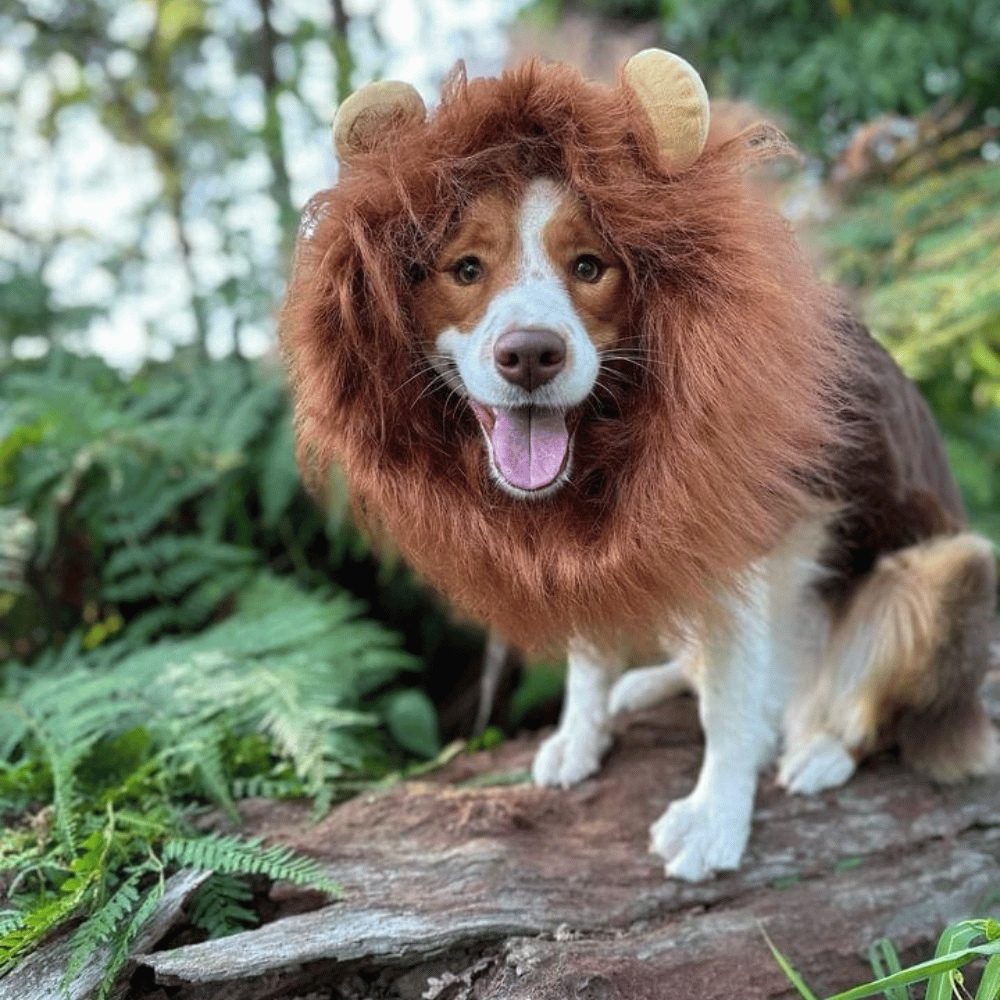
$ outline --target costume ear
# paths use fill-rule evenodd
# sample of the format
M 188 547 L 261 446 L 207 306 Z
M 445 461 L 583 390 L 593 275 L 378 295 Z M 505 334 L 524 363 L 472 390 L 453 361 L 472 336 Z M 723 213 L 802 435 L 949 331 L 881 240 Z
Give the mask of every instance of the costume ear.
M 384 132 L 394 124 L 407 119 L 423 120 L 426 113 L 424 102 L 414 87 L 407 83 L 396 81 L 380 81 L 365 86 L 345 99 L 337 111 L 333 124 L 333 136 L 335 149 L 339 160 L 343 162 L 352 153 L 372 148 Z
M 692 66 L 679 56 L 659 49 L 647 49 L 631 57 L 623 68 L 624 81 L 632 88 L 651 121 L 665 167 L 678 172 L 692 165 L 701 154 L 707 138 L 709 121 L 709 99 L 702 80 Z

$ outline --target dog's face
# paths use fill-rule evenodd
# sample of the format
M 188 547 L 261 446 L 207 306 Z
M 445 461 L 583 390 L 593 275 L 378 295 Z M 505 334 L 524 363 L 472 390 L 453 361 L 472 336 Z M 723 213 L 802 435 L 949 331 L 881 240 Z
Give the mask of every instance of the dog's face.
M 417 293 L 418 322 L 425 335 L 428 358 L 452 389 L 465 397 L 480 423 L 492 474 L 502 490 L 519 497 L 541 497 L 560 489 L 571 473 L 573 444 L 570 411 L 584 403 L 598 380 L 602 352 L 619 340 L 624 314 L 624 274 L 620 263 L 589 222 L 583 204 L 571 193 L 545 177 L 530 181 L 517 204 L 497 192 L 480 196 L 469 208 Z

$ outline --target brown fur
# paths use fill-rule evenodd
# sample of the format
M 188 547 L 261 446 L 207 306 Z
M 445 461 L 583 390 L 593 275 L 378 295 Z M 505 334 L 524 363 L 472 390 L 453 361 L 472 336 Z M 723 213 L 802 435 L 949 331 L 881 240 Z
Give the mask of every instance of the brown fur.
M 689 170 L 671 177 L 659 165 L 650 126 L 631 91 L 588 85 L 570 68 L 529 63 L 493 81 L 452 76 L 438 110 L 428 122 L 401 121 L 345 164 L 339 184 L 311 202 L 283 320 L 283 339 L 295 390 L 301 461 L 318 483 L 332 460 L 342 465 L 363 518 L 384 527 L 414 567 L 456 602 L 525 647 L 562 643 L 574 632 L 600 640 L 715 611 L 717 599 L 811 507 L 816 483 L 828 480 L 834 446 L 843 439 L 842 398 L 851 352 L 826 289 L 815 280 L 782 220 L 753 199 L 741 176 L 748 163 L 786 148 L 768 132 L 714 144 Z M 551 498 L 527 502 L 502 494 L 488 478 L 480 430 L 463 401 L 431 386 L 414 306 L 417 292 L 471 201 L 490 190 L 512 198 L 535 176 L 553 177 L 578 195 L 599 234 L 626 268 L 627 320 L 614 352 L 631 351 L 640 360 L 607 360 L 593 397 L 570 418 L 576 423 L 573 480 Z
M 883 741 L 899 742 L 909 763 L 940 780 L 954 780 L 967 773 L 984 771 L 995 759 L 995 740 L 975 696 L 987 664 L 996 576 L 990 543 L 970 533 L 937 537 L 882 556 L 855 590 L 849 606 L 833 630 L 825 670 L 829 676 L 814 695 L 816 705 L 858 760 Z
M 842 320 L 841 335 L 851 341 L 858 364 L 852 374 L 849 389 L 850 402 L 845 417 L 854 429 L 854 437 L 835 459 L 838 472 L 833 498 L 848 501 L 832 530 L 831 545 L 822 559 L 829 573 L 819 589 L 838 615 L 843 613 L 854 592 L 882 554 L 896 551 L 937 536 L 954 534 L 967 524 L 964 506 L 932 414 L 914 385 L 864 327 L 851 320 Z
M 936 598 L 938 620 L 930 653 L 923 665 L 924 683 L 909 684 L 908 670 L 900 670 L 885 700 L 905 708 L 898 715 L 894 734 L 907 763 L 938 781 L 952 781 L 991 770 L 998 761 L 997 736 L 977 692 L 989 662 L 989 647 L 992 636 L 997 574 L 990 542 L 973 535 L 962 535 L 920 547 L 924 556 L 914 575 L 923 579 Z
M 932 414 L 916 388 L 860 323 L 842 319 L 841 334 L 852 341 L 857 362 L 849 384 L 850 403 L 845 414 L 854 434 L 835 461 L 838 472 L 832 498 L 845 502 L 822 557 L 826 572 L 816 588 L 833 615 L 833 648 L 829 655 L 830 669 L 854 678 L 859 687 L 850 696 L 857 708 L 843 712 L 844 740 L 859 758 L 881 742 L 898 743 L 909 764 L 939 780 L 951 780 L 990 769 L 997 760 L 997 740 L 977 694 L 989 664 L 989 642 L 995 603 L 995 568 L 990 543 L 963 531 L 968 519 Z M 868 671 L 864 678 L 856 675 L 862 662 Z M 842 678 L 833 687 L 847 693 Z

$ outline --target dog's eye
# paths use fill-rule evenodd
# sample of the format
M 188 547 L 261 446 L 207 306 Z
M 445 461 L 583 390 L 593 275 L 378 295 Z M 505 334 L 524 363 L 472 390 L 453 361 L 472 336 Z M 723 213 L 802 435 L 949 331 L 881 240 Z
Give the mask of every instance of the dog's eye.
M 606 269 L 606 265 L 597 257 L 592 254 L 583 254 L 574 260 L 571 267 L 571 272 L 574 278 L 587 283 L 594 283 L 600 279 Z
M 470 285 L 479 281 L 483 275 L 483 264 L 476 256 L 468 256 L 460 259 L 451 269 L 456 282 L 461 285 Z

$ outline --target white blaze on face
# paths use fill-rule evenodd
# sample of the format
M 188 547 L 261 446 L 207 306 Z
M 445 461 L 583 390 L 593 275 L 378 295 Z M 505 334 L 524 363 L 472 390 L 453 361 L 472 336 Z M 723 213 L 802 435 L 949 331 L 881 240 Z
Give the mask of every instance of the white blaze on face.
M 451 322 L 435 338 L 442 371 L 451 362 L 476 414 L 487 440 L 492 468 L 500 486 L 518 496 L 541 496 L 553 492 L 568 478 L 572 444 L 565 420 L 568 409 L 583 402 L 592 390 L 599 370 L 599 355 L 569 292 L 568 260 L 559 259 L 559 242 L 551 237 L 560 216 L 571 212 L 574 202 L 549 179 L 537 179 L 528 186 L 514 219 L 496 219 L 496 239 L 480 235 L 493 224 L 479 225 L 468 254 L 481 261 L 492 282 L 488 301 L 481 303 L 474 322 Z M 565 346 L 565 365 L 553 378 L 530 391 L 504 377 L 495 364 L 496 341 L 511 331 L 544 331 L 556 334 Z M 497 259 L 489 259 L 493 248 Z

